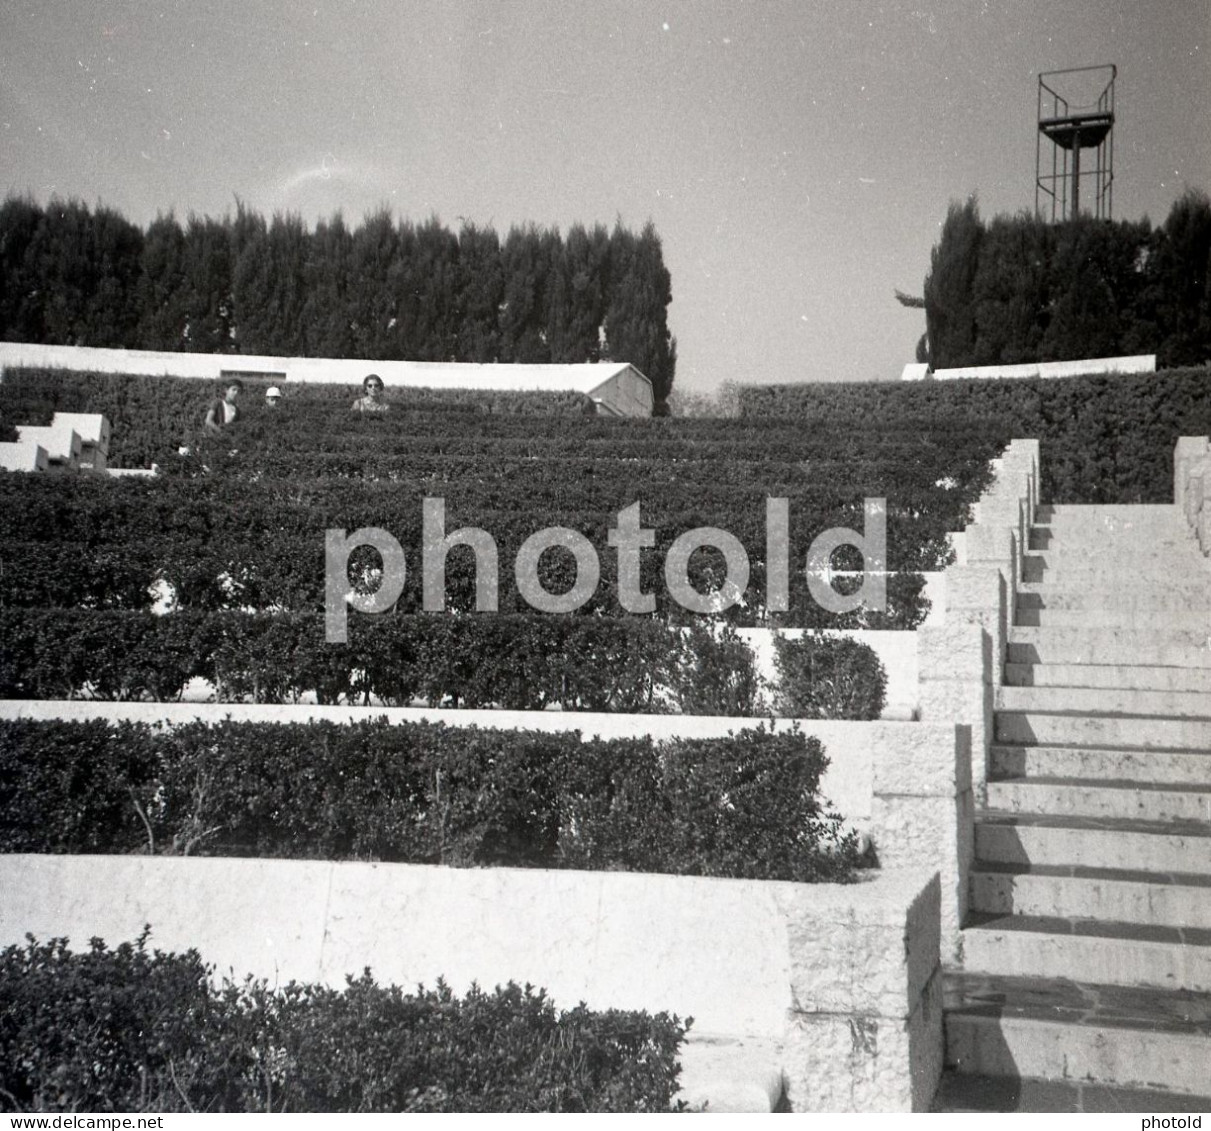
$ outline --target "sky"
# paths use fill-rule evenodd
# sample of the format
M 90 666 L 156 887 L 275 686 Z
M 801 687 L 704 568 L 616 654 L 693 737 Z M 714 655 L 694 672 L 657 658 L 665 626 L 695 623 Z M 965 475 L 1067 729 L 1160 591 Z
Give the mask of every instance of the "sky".
M 502 236 L 515 224 L 656 226 L 674 287 L 668 319 L 678 344 L 677 389 L 705 394 L 724 382 L 893 380 L 913 357 L 925 316 L 895 302 L 895 289 L 918 295 L 949 203 L 976 193 L 982 217 L 1034 208 L 1038 73 L 1104 63 L 1117 65 L 1113 217 L 1161 222 L 1187 186 L 1211 191 L 1211 0 L 415 0 L 0 0 L 0 167 L 6 192 L 29 192 L 43 205 L 54 195 L 112 207 L 143 226 L 161 212 L 224 215 L 238 199 L 264 214 L 293 211 L 310 223 L 339 211 L 351 225 L 384 204 L 401 218 L 494 226 Z

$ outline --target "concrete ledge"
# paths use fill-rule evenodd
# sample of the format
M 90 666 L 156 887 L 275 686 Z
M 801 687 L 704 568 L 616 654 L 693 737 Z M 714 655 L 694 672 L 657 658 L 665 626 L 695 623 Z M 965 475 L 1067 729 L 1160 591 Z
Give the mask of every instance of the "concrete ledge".
M 747 1095 L 770 1084 L 766 1050 L 774 1049 L 795 1110 L 925 1110 L 936 1085 L 942 1059 L 937 875 L 922 868 L 868 873 L 853 885 L 812 885 L 654 875 L 501 869 L 461 869 L 391 864 L 201 858 L 12 855 L 0 857 L 0 945 L 66 935 L 79 950 L 95 935 L 114 945 L 153 925 L 152 944 L 167 951 L 194 947 L 221 972 L 264 977 L 279 985 L 293 978 L 338 986 L 368 965 L 379 982 L 409 987 L 442 976 L 460 993 L 474 980 L 487 987 L 512 979 L 543 986 L 563 1009 L 583 1000 L 592 1008 L 635 1008 L 694 1016 L 696 1040 L 726 1042 L 741 1039 L 759 1053 L 751 1078 L 694 1082 L 695 1096 Z
M 932 378 L 938 380 L 997 378 L 1019 379 L 1028 378 L 1041 378 L 1048 379 L 1086 375 L 1106 375 L 1148 373 L 1156 371 L 1156 355 L 1134 355 L 1127 356 L 1052 362 L 1043 362 L 981 367 L 964 367 L 932 370 Z

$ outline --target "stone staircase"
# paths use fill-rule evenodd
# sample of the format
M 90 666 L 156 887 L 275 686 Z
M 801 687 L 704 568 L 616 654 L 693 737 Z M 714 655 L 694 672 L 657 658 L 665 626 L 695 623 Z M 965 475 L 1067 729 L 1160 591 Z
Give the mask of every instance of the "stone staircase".
M 969 915 L 962 934 L 962 968 L 948 972 L 946 991 L 946 1071 L 936 1106 L 938 1110 L 1138 1111 L 1181 1112 L 1211 1109 L 1211 666 L 1211 570 L 1176 506 L 1058 506 L 1039 509 L 1023 564 L 1003 686 L 997 698 L 986 807 L 977 813 Z

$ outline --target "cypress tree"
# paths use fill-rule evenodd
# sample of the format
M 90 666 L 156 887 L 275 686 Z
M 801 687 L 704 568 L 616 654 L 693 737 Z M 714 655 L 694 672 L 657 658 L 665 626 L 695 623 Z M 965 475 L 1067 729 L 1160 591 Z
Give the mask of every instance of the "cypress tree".
M 184 308 L 187 316 L 182 331 L 183 349 L 194 352 L 230 353 L 235 351 L 233 276 L 233 261 L 235 238 L 230 217 L 220 220 L 190 214 L 184 234 Z
M 930 352 L 930 363 L 935 369 L 968 365 L 974 356 L 976 336 L 973 284 L 977 273 L 983 229 L 974 195 L 963 204 L 951 202 L 939 242 L 932 251 L 930 269 L 924 284 L 927 330 Z
M 500 241 L 494 229 L 478 227 L 469 221 L 462 224 L 458 238 L 458 259 L 459 265 L 457 291 L 458 325 L 457 357 L 460 361 L 479 363 L 497 362 L 500 357 L 500 309 L 504 299 L 504 279 Z
M 637 238 L 617 223 L 610 239 L 610 300 L 605 317 L 605 358 L 631 363 L 649 378 L 657 403 L 666 400 L 672 388 L 676 362 L 676 345 L 667 327 L 667 307 L 671 300 L 671 278 L 663 263 L 660 240 L 650 220 Z
M 303 351 L 307 357 L 353 357 L 354 350 L 348 291 L 352 259 L 352 236 L 339 212 L 328 221 L 320 221 L 310 239 L 304 269 L 305 296 L 302 313 Z
M 0 207 L 0 338 L 12 341 L 40 342 L 44 340 L 44 327 L 41 314 L 41 304 L 44 291 L 32 252 L 35 237 L 44 220 L 44 212 L 31 196 L 9 195 Z
M 501 361 L 517 363 L 541 363 L 551 361 L 546 329 L 547 289 L 551 258 L 550 251 L 553 242 L 550 233 L 541 233 L 533 224 L 522 228 L 511 228 L 505 242 L 502 254 L 504 277 L 504 301 L 500 313 Z
M 185 252 L 185 233 L 170 211 L 167 216 L 160 213 L 147 229 L 140 262 L 141 272 L 137 288 L 137 302 L 139 317 L 137 333 L 139 348 L 154 350 L 175 351 L 186 349 L 185 330 L 189 320 L 188 309 Z
M 353 233 L 346 297 L 354 356 L 370 359 L 382 359 L 400 355 L 390 352 L 390 345 L 397 323 L 398 299 L 391 289 L 391 281 L 402 253 L 400 232 L 389 210 L 384 206 L 368 216 Z

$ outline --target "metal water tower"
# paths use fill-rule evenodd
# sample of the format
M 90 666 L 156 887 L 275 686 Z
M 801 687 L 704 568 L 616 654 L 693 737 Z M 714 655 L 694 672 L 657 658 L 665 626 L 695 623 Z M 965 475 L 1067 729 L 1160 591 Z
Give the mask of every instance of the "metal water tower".
M 1054 221 L 1074 218 L 1082 212 L 1082 189 L 1085 193 L 1086 212 L 1104 220 L 1112 218 L 1113 162 L 1113 138 L 1116 67 L 1110 64 L 1041 73 L 1038 77 L 1038 129 L 1036 143 L 1036 213 Z M 1092 150 L 1091 159 L 1082 166 L 1082 152 Z M 1092 204 L 1087 203 L 1092 189 Z

